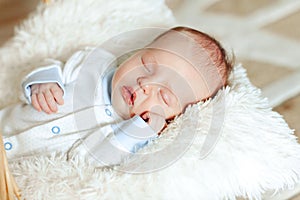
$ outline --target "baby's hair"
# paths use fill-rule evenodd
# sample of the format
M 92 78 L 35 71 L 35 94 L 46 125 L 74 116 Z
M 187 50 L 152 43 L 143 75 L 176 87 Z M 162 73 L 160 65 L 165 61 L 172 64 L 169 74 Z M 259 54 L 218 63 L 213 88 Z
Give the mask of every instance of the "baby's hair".
M 222 79 L 222 86 L 226 86 L 228 83 L 228 78 L 231 71 L 233 67 L 234 61 L 234 55 L 232 52 L 232 56 L 229 56 L 226 51 L 220 43 L 220 42 L 211 36 L 203 32 L 187 27 L 178 26 L 171 29 L 158 36 L 155 40 L 159 39 L 160 38 L 168 33 L 172 31 L 175 31 L 185 35 L 186 36 L 194 40 L 199 46 L 207 51 L 214 65 L 217 69 Z

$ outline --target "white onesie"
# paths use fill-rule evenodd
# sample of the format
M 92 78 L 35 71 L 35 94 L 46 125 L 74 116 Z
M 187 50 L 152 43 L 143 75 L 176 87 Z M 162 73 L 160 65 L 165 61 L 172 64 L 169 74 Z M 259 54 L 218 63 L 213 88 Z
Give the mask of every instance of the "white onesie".
M 144 120 L 140 116 L 136 116 L 128 120 L 121 119 L 115 112 L 110 103 L 111 81 L 113 75 L 116 67 L 115 57 L 110 53 L 100 48 L 91 49 L 87 48 L 86 49 L 75 53 L 65 64 L 54 60 L 48 60 L 47 63 L 26 76 L 23 82 L 24 93 L 27 103 L 23 102 L 5 108 L 0 111 L 0 125 L 1 131 L 4 137 L 4 146 L 9 159 L 18 158 L 31 155 L 48 154 L 55 152 L 60 152 L 67 153 L 71 156 L 79 154 L 98 166 L 118 164 L 127 156 L 135 152 L 140 148 L 147 144 L 149 140 L 156 138 L 156 134 Z M 37 83 L 45 83 L 47 82 L 57 82 L 64 92 L 64 105 L 58 107 L 58 112 L 50 115 L 35 110 L 30 103 L 30 85 Z

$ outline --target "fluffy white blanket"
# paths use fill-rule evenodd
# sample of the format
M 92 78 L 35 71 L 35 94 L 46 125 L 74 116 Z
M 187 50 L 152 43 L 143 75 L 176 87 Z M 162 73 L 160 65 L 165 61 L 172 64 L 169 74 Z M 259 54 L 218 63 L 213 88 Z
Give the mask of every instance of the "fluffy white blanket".
M 293 132 L 278 113 L 272 111 L 266 99 L 262 98 L 260 91 L 250 83 L 243 66 L 236 66 L 230 77 L 230 86 L 220 91 L 214 99 L 188 108 L 185 114 L 180 116 L 165 131 L 161 138 L 145 148 L 136 156 L 129 159 L 127 163 L 120 167 L 95 169 L 86 162 L 76 158 L 67 162 L 65 155 L 57 154 L 50 156 L 35 156 L 20 160 L 11 160 L 10 165 L 13 173 L 22 191 L 23 197 L 27 199 L 83 199 L 87 200 L 106 199 L 234 199 L 238 196 L 243 196 L 252 199 L 261 199 L 265 191 L 275 191 L 293 186 L 295 182 L 299 182 L 300 168 L 300 146 L 297 142 Z M 34 63 L 46 57 L 52 57 L 64 60 L 77 48 L 87 45 L 95 45 L 118 33 L 136 28 L 153 26 L 168 27 L 176 24 L 171 13 L 161 0 L 144 1 L 140 0 L 133 0 L 125 2 L 121 0 L 106 1 L 102 0 L 58 0 L 46 7 L 42 6 L 17 29 L 15 37 L 0 50 L 1 80 L 1 106 L 17 101 L 18 81 L 22 75 L 33 67 Z M 205 159 L 200 159 L 200 150 L 207 135 L 216 128 L 220 128 L 221 134 L 217 144 L 211 153 Z M 125 171 L 140 172 L 133 174 Z

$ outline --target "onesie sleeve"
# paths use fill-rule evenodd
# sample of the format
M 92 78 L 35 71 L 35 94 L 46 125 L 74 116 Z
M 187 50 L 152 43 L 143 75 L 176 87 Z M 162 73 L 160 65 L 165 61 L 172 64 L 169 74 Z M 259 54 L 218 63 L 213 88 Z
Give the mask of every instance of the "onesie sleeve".
M 105 126 L 98 129 L 90 132 L 85 138 L 78 140 L 68 152 L 68 158 L 71 159 L 74 157 L 79 156 L 84 159 L 88 161 L 96 167 L 108 166 L 121 164 L 124 161 L 130 156 L 134 155 L 137 151 L 145 146 L 155 140 L 158 136 L 144 120 L 140 116 L 136 116 L 130 119 L 110 125 Z
M 31 103 L 31 87 L 33 84 L 46 83 L 56 83 L 60 86 L 65 96 L 65 89 L 64 85 L 69 83 L 75 80 L 81 65 L 85 58 L 91 50 L 95 49 L 87 46 L 85 49 L 76 52 L 68 59 L 66 63 L 57 60 L 51 59 L 45 59 L 40 65 L 40 67 L 34 70 L 30 73 L 22 80 L 22 84 L 23 94 L 25 98 L 27 103 Z
M 47 59 L 41 67 L 35 70 L 30 73 L 23 79 L 22 86 L 25 98 L 26 98 L 27 103 L 31 103 L 31 87 L 33 84 L 44 83 L 48 83 L 53 82 L 58 84 L 62 89 L 65 94 L 64 87 L 64 85 L 62 81 L 62 70 L 61 70 L 63 63 L 59 61 L 50 59 Z

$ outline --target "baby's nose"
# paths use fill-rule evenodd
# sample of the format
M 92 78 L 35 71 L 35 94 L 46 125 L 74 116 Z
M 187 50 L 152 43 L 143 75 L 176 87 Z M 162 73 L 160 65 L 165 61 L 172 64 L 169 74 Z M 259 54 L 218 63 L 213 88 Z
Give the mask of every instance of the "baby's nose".
M 149 95 L 151 92 L 153 88 L 153 83 L 150 83 L 148 79 L 145 77 L 139 77 L 137 80 L 137 82 L 139 86 L 142 90 L 144 94 Z

